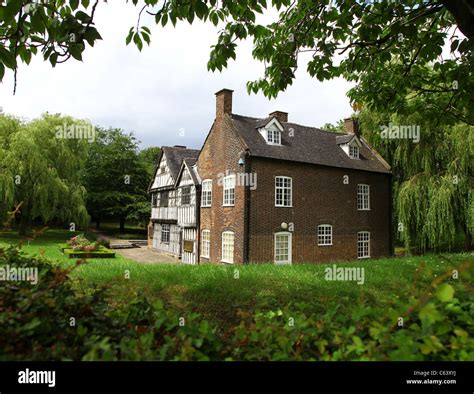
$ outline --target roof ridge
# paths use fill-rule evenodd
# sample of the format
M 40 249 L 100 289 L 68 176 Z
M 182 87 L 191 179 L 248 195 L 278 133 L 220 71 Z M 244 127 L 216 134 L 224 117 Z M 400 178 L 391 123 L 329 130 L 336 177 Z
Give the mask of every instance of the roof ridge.
M 311 129 L 327 133 L 330 133 L 335 135 L 344 136 L 349 135 L 352 133 L 346 132 L 338 132 L 330 131 L 318 128 L 318 127 L 303 125 L 298 123 L 290 122 L 281 122 L 279 123 L 291 125 Z M 236 114 L 232 113 L 232 116 L 236 116 L 239 117 L 253 120 L 258 121 L 262 121 L 268 119 L 273 117 L 257 118 L 249 116 Z
M 243 115 L 233 113 L 230 115 L 239 117 L 244 118 L 245 118 L 258 121 L 264 120 L 270 118 L 268 117 L 263 118 L 259 118 Z

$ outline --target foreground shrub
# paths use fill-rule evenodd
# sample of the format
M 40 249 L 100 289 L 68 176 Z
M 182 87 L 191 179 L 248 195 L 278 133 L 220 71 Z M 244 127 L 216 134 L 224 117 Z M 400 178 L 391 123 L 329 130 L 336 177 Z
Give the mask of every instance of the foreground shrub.
M 37 269 L 39 277 L 36 284 L 25 281 L 0 281 L 0 360 L 121 360 L 182 359 L 205 360 L 216 356 L 221 347 L 214 330 L 204 321 L 199 322 L 196 314 L 188 314 L 184 321 L 158 303 L 152 305 L 142 296 L 138 294 L 126 304 L 115 308 L 110 306 L 107 296 L 108 290 L 104 287 L 91 288 L 86 292 L 79 291 L 69 276 L 72 269 L 62 269 L 41 258 L 27 256 L 14 246 L 6 249 L 0 248 L 0 267 Z M 79 260 L 78 265 L 85 263 Z
M 126 303 L 117 304 L 106 287 L 95 287 L 83 291 L 70 278 L 71 269 L 63 269 L 41 258 L 26 256 L 16 246 L 5 249 L 0 248 L 0 269 L 5 266 L 37 268 L 39 276 L 38 283 L 0 281 L 0 360 L 332 360 L 474 360 L 474 344 L 470 334 L 474 331 L 473 294 L 466 291 L 455 293 L 454 289 L 447 281 L 448 275 L 438 278 L 422 299 L 401 302 L 382 315 L 375 315 L 371 308 L 356 307 L 351 316 L 339 313 L 339 308 L 328 309 L 322 316 L 310 315 L 308 305 L 302 304 L 289 305 L 279 310 L 248 315 L 241 313 L 241 322 L 238 326 L 221 331 L 192 311 L 183 316 L 165 308 L 161 301 L 151 304 L 141 293 L 129 297 Z M 469 271 L 464 269 L 463 280 L 470 281 Z
M 301 304 L 274 312 L 258 313 L 251 322 L 244 321 L 235 330 L 233 338 L 234 346 L 229 359 L 244 360 L 310 360 L 327 361 L 360 360 L 396 361 L 406 360 L 474 360 L 474 341 L 469 335 L 474 329 L 472 300 L 468 302 L 459 302 L 456 298 L 444 303 L 434 300 L 413 311 L 413 314 L 403 320 L 403 326 L 398 325 L 403 317 L 391 309 L 386 317 L 373 316 L 370 310 L 357 309 L 351 316 L 339 315 L 336 308 L 319 317 L 310 316 L 304 312 L 309 309 L 307 305 Z

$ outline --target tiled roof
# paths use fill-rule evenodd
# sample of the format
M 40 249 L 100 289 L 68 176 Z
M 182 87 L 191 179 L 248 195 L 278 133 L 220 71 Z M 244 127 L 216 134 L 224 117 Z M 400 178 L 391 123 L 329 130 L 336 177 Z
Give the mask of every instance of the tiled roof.
M 181 164 L 184 159 L 195 162 L 200 150 L 189 149 L 182 147 L 168 147 L 164 146 L 162 149 L 167 159 L 167 163 L 174 181 L 178 175 L 181 165 Z
M 336 133 L 287 122 L 281 122 L 284 129 L 281 136 L 281 145 L 268 145 L 257 129 L 266 125 L 273 118 L 259 119 L 232 114 L 232 120 L 235 128 L 239 133 L 253 156 L 336 167 L 384 173 L 390 173 L 389 169 L 363 139 L 359 155 L 360 159 L 350 159 L 339 145 L 343 140 L 352 138 L 353 134 L 349 133 Z

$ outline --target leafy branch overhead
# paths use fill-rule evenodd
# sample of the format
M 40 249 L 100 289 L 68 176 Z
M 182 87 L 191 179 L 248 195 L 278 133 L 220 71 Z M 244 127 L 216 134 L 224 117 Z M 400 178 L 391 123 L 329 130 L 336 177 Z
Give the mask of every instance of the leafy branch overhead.
M 140 50 L 151 41 L 151 30 L 142 24 L 145 15 L 152 15 L 159 26 L 175 25 L 179 22 L 192 23 L 196 20 L 210 22 L 219 29 L 217 41 L 211 50 L 208 67 L 212 72 L 227 67 L 230 59 L 236 59 L 237 42 L 249 38 L 254 42 L 253 57 L 265 64 L 265 73 L 260 79 L 247 83 L 249 92 L 262 92 L 268 97 L 274 97 L 293 83 L 298 65 L 305 63 L 308 74 L 322 81 L 341 76 L 357 84 L 347 93 L 354 102 L 374 110 L 403 112 L 412 95 L 424 97 L 439 112 L 473 124 L 473 64 L 474 6 L 470 0 L 404 0 L 353 1 L 341 0 L 145 0 L 130 0 L 139 10 L 136 25 L 130 28 L 125 43 L 134 43 Z M 49 59 L 53 65 L 70 57 L 81 59 L 86 40 L 91 46 L 100 36 L 93 26 L 94 12 L 99 1 L 56 1 L 38 5 L 33 12 L 24 13 L 21 4 L 26 1 L 12 0 L 0 7 L 0 34 L 3 45 L 0 49 L 0 63 L 14 70 L 18 55 L 26 63 L 40 46 L 45 59 Z M 259 24 L 261 17 L 275 14 L 274 22 Z M 68 40 L 68 34 L 76 34 L 76 41 Z M 0 78 L 3 77 L 3 65 L 0 64 Z M 80 5 L 85 11 L 76 11 Z
M 442 112 L 470 123 L 474 121 L 469 110 L 472 106 L 472 38 L 474 31 L 474 7 L 466 0 L 437 1 L 415 0 L 408 1 L 278 0 L 200 1 L 157 1 L 149 0 L 147 12 L 154 14 L 156 23 L 162 25 L 184 21 L 191 23 L 197 18 L 223 28 L 219 32 L 217 42 L 212 48 L 208 65 L 209 70 L 216 71 L 227 67 L 230 59 L 235 59 L 238 41 L 250 38 L 254 42 L 253 57 L 266 65 L 264 77 L 247 83 L 249 92 L 262 92 L 268 97 L 274 97 L 291 85 L 302 60 L 307 60 L 307 73 L 321 81 L 341 76 L 357 84 L 348 94 L 355 103 L 362 103 L 372 109 L 402 112 L 412 94 L 434 98 L 428 101 Z M 269 13 L 270 8 L 276 8 L 278 15 L 272 23 L 258 24 L 259 16 Z
M 0 81 L 4 78 L 5 68 L 15 70 L 15 79 L 19 60 L 26 64 L 30 63 L 32 56 L 40 52 L 45 60 L 49 60 L 53 67 L 57 64 L 65 62 L 72 57 L 77 60 L 82 60 L 82 54 L 86 47 L 86 42 L 92 47 L 101 37 L 94 25 L 93 20 L 99 0 L 92 2 L 88 0 L 70 0 L 43 1 L 1 0 L 0 8 Z

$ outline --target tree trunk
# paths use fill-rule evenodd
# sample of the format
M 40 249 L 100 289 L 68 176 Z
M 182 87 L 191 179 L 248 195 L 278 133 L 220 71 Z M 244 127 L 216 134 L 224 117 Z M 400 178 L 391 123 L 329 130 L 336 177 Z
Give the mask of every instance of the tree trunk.
M 470 251 L 472 248 L 472 235 L 468 228 L 466 226 L 465 233 L 464 250 L 466 251 Z
M 100 218 L 97 218 L 96 221 L 96 229 L 99 230 L 100 230 L 100 221 L 101 223 Z
M 125 218 L 121 217 L 120 220 L 120 232 L 123 233 L 125 232 Z
M 28 220 L 27 215 L 25 210 L 23 210 L 21 214 L 20 220 L 19 233 L 17 233 L 21 236 L 25 236 L 26 234 L 27 226 L 28 224 Z

